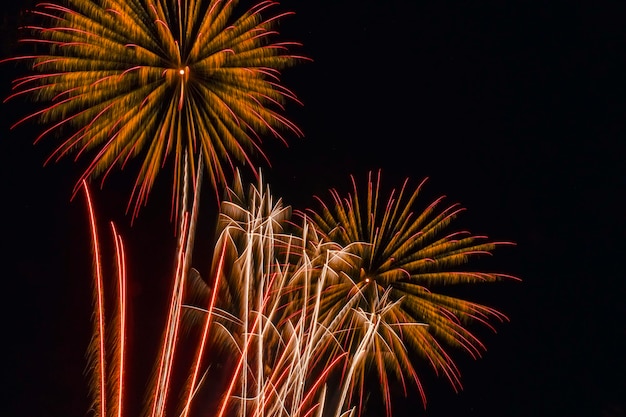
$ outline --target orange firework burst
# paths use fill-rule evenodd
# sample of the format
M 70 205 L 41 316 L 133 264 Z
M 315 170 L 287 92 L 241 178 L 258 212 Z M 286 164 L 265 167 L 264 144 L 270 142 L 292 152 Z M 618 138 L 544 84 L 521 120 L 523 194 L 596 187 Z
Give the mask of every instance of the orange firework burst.
M 492 241 L 483 236 L 477 236 L 465 231 L 449 231 L 448 225 L 462 209 L 457 204 L 441 208 L 443 196 L 419 212 L 414 208 L 424 181 L 412 192 L 407 192 L 407 181 L 398 192 L 392 191 L 386 202 L 380 194 L 380 173 L 373 179 L 370 172 L 367 193 L 360 193 L 355 183 L 353 193 L 343 197 L 335 190 L 331 190 L 332 205 L 326 205 L 320 198 L 321 210 L 301 213 L 323 237 L 322 241 L 333 242 L 353 255 L 338 270 L 334 280 L 325 283 L 320 303 L 322 320 L 341 320 L 345 332 L 339 333 L 344 347 L 355 357 L 347 374 L 351 380 L 351 391 L 362 398 L 365 391 L 365 369 L 371 365 L 376 369 L 387 409 L 387 414 L 391 416 L 389 384 L 389 377 L 398 377 L 406 389 L 406 383 L 411 381 L 417 385 L 425 405 L 426 399 L 415 365 L 414 354 L 418 355 L 438 373 L 444 375 L 456 390 L 460 387 L 459 372 L 446 346 L 462 348 L 477 358 L 485 347 L 466 325 L 472 322 L 479 322 L 490 327 L 490 320 L 505 321 L 505 316 L 493 308 L 445 294 L 445 287 L 457 284 L 491 282 L 514 277 L 502 274 L 464 269 L 463 265 L 471 258 L 488 254 L 496 247 L 510 243 Z
M 40 25 L 23 28 L 30 34 L 22 38 L 22 42 L 35 44 L 35 54 L 13 58 L 32 62 L 33 73 L 15 81 L 13 97 L 25 95 L 46 105 L 15 124 L 37 118 L 48 126 L 35 141 L 54 132 L 64 139 L 47 160 L 56 160 L 73 153 L 77 159 L 85 153 L 92 159 L 80 179 L 105 178 L 114 166 L 123 167 L 134 157 L 140 158 L 141 163 L 129 203 L 133 217 L 146 201 L 158 173 L 170 156 L 174 161 L 173 204 L 178 204 L 182 182 L 184 153 L 192 155 L 192 167 L 202 158 L 213 187 L 223 184 L 237 163 L 248 164 L 253 171 L 252 154 L 264 155 L 260 148 L 260 135 L 270 134 L 284 141 L 280 131 L 286 129 L 297 135 L 302 134 L 296 126 L 281 114 L 287 99 L 298 99 L 280 83 L 280 70 L 304 58 L 291 54 L 288 49 L 295 43 L 273 41 L 275 24 L 284 14 L 271 13 L 277 2 L 262 1 L 243 13 L 238 13 L 237 0 L 193 0 L 175 1 L 153 0 L 68 0 L 66 6 L 42 2 L 32 13 Z

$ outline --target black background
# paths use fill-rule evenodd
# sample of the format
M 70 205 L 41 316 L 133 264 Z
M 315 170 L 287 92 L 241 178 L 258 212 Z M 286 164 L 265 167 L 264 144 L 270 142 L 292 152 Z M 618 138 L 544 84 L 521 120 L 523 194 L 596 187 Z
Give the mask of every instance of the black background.
M 509 315 L 511 322 L 498 326 L 498 335 L 484 334 L 488 350 L 478 362 L 459 356 L 465 390 L 456 395 L 444 381 L 427 378 L 428 406 L 424 412 L 415 400 L 397 401 L 394 416 L 524 416 L 613 417 L 626 415 L 626 317 L 624 261 L 626 170 L 624 166 L 626 43 L 626 3 L 619 1 L 473 1 L 469 2 L 417 1 L 284 1 L 280 8 L 296 12 L 279 26 L 283 37 L 304 43 L 299 51 L 314 60 L 285 71 L 284 80 L 304 104 L 288 106 L 287 113 L 305 132 L 305 139 L 290 138 L 288 149 L 269 140 L 264 146 L 273 166 L 262 168 L 276 194 L 298 209 L 308 206 L 331 186 L 347 193 L 350 174 L 363 184 L 369 171 L 381 169 L 385 187 L 397 187 L 408 176 L 414 185 L 429 176 L 423 203 L 442 194 L 468 208 L 456 224 L 499 240 L 513 240 L 518 246 L 497 250 L 491 266 L 523 278 L 523 283 L 472 288 L 467 297 L 482 298 Z M 70 202 L 71 190 L 82 166 L 68 159 L 43 168 L 42 164 L 54 143 L 31 144 L 41 128 L 30 124 L 10 131 L 9 126 L 27 111 L 11 102 L 1 105 L 0 172 L 3 207 L 4 358 L 2 416 L 84 416 L 88 409 L 84 354 L 90 333 L 90 282 L 87 219 L 82 196 Z M 136 306 L 132 357 L 139 369 L 150 363 L 153 352 L 142 336 L 157 334 L 162 318 L 156 309 L 168 287 L 165 277 L 171 265 L 172 227 L 169 221 L 168 173 L 161 175 L 151 199 L 133 226 L 123 213 L 134 174 L 119 173 L 94 193 L 102 221 L 115 220 L 126 237 Z M 14 55 L 19 11 L 32 2 L 6 4 L 2 14 L 2 58 Z M 206 219 L 201 223 L 196 268 L 203 269 L 203 251 L 210 251 L 212 196 L 206 192 Z M 21 73 L 12 63 L 1 65 L 2 94 L 7 97 L 11 80 Z M 133 389 L 142 393 L 142 376 L 134 376 Z

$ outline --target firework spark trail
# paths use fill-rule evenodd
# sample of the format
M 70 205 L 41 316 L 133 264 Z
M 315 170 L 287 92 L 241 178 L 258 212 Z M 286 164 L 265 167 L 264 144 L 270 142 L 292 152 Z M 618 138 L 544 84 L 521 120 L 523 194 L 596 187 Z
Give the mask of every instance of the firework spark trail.
M 192 201 L 191 214 L 187 210 L 186 202 L 190 199 L 188 186 L 189 180 L 188 173 L 191 168 L 186 156 L 184 162 L 186 167 L 185 172 L 185 183 L 183 188 L 182 203 L 183 212 L 181 216 L 180 232 L 177 250 L 177 259 L 172 294 L 170 300 L 170 306 L 161 354 L 160 364 L 157 371 L 157 377 L 154 388 L 154 397 L 151 417 L 160 417 L 164 415 L 166 408 L 166 403 L 175 353 L 178 343 L 178 334 L 183 306 L 184 289 L 191 266 L 191 258 L 195 236 L 195 230 L 199 207 L 200 195 L 200 184 L 202 180 L 202 160 L 200 156 L 191 197 Z M 195 377 L 189 391 L 189 397 L 194 394 L 197 374 L 193 373 Z M 190 406 L 191 397 L 186 403 L 185 410 Z
M 293 399 L 289 416 L 297 416 L 309 414 L 305 408 L 308 404 L 312 404 L 310 412 L 319 406 L 321 412 L 324 407 L 326 391 L 325 385 L 331 372 L 340 364 L 347 360 L 347 351 L 323 359 L 327 361 L 316 377 L 312 371 L 315 367 L 315 363 L 320 360 L 320 352 L 328 352 L 327 345 L 336 343 L 337 339 L 333 332 L 342 330 L 324 326 L 319 317 L 319 306 L 321 299 L 321 289 L 328 273 L 333 273 L 327 260 L 340 254 L 328 252 L 323 252 L 320 256 L 326 259 L 322 264 L 319 275 L 312 273 L 315 269 L 307 253 L 303 251 L 301 264 L 294 273 L 294 280 L 298 282 L 304 282 L 303 293 L 300 299 L 304 304 L 298 307 L 301 312 L 293 326 L 294 349 L 293 360 L 286 368 L 291 371 L 289 381 L 280 385 L 285 392 L 282 396 Z M 309 316 L 307 305 L 310 299 L 308 295 L 310 288 L 309 283 L 318 283 L 313 302 L 314 306 L 313 313 Z M 318 397 L 318 404 L 310 402 L 314 396 Z M 343 378 L 339 384 L 345 384 L 349 382 Z M 337 408 L 337 414 L 341 409 L 341 403 Z
M 103 286 L 103 276 L 99 242 L 94 208 L 87 185 L 83 182 L 87 204 L 92 241 L 93 261 L 95 284 L 94 290 L 95 310 L 95 321 L 92 342 L 89 350 L 91 359 L 90 364 L 94 377 L 99 379 L 92 382 L 91 386 L 94 404 L 94 408 L 99 417 L 107 417 L 106 398 L 107 398 L 106 387 L 106 374 L 105 323 L 104 299 Z
M 209 342 L 208 338 L 210 326 L 212 323 L 213 314 L 215 310 L 215 305 L 217 293 L 218 285 L 215 285 L 211 295 L 211 299 L 207 309 L 205 323 L 200 341 L 197 348 L 196 360 L 192 368 L 192 378 L 188 390 L 187 400 L 183 410 L 182 417 L 187 417 L 190 410 L 192 400 L 197 392 L 198 384 L 198 376 L 200 372 L 201 362 L 206 348 Z M 223 246 L 219 259 L 216 277 L 216 284 L 220 284 L 217 281 L 221 275 L 221 270 L 224 262 L 226 246 Z
M 166 331 L 164 337 L 154 390 L 154 394 L 151 415 L 153 417 L 161 417 L 165 414 L 166 401 L 169 391 L 170 376 L 172 371 L 174 356 L 177 345 L 178 332 L 180 324 L 180 316 L 182 308 L 182 298 L 185 279 L 187 272 L 184 268 L 184 261 L 188 247 L 181 245 L 177 255 L 177 265 L 175 273 L 173 287 L 167 319 Z M 189 219 L 187 215 L 182 219 L 181 236 L 187 236 Z
M 364 335 L 360 341 L 355 354 L 351 361 L 348 373 L 346 376 L 345 382 L 341 391 L 341 395 L 337 409 L 336 417 L 339 417 L 340 411 L 347 400 L 348 394 L 354 374 L 358 369 L 360 367 L 366 353 L 368 351 L 380 324 L 380 319 L 378 315 L 372 314 L 368 314 L 366 320 L 366 327 L 367 329 Z
M 267 415 L 274 415 L 281 412 L 289 416 L 298 416 L 302 415 L 304 408 L 310 401 L 310 397 L 316 393 L 320 383 L 324 381 L 327 376 L 327 372 L 323 373 L 320 381 L 309 386 L 311 378 L 309 365 L 311 353 L 315 351 L 311 346 L 315 341 L 313 334 L 315 330 L 308 325 L 315 320 L 302 314 L 295 323 L 288 321 L 284 323 L 284 327 L 270 327 L 280 332 L 280 339 L 285 346 L 280 355 L 273 360 L 272 372 L 264 386 L 263 393 L 267 386 L 271 391 L 265 394 L 265 401 L 262 405 L 261 413 L 267 411 Z M 311 269 L 309 261 L 303 255 L 304 262 L 292 273 L 297 276 L 301 274 L 310 275 Z M 285 278 L 290 271 L 284 271 Z M 304 277 L 305 283 L 310 277 Z M 256 415 L 264 415 L 257 411 Z M 308 390 L 308 396 L 303 395 Z M 271 316 L 267 322 L 271 323 Z M 306 308 L 302 308 L 303 313 Z
M 206 348 L 208 344 L 208 334 L 213 314 L 218 285 L 215 285 L 208 308 L 208 312 L 202 334 L 198 344 L 196 358 L 191 370 L 192 376 L 187 389 L 187 398 L 182 413 L 182 417 L 187 417 L 191 407 L 192 400 L 197 391 L 198 377 L 200 372 L 201 362 Z M 202 164 L 202 159 L 200 156 L 198 167 L 193 193 L 193 205 L 191 217 L 192 221 L 191 227 L 185 240 L 185 233 L 181 234 L 180 245 L 184 240 L 188 248 L 183 265 L 184 270 L 188 272 L 191 267 L 191 257 L 195 235 L 195 227 L 198 215 L 199 205 L 200 187 L 203 169 Z M 217 271 L 215 281 L 219 280 L 224 259 L 226 246 L 224 246 L 219 258 Z M 185 177 L 183 192 L 183 210 L 185 210 L 187 198 L 189 179 Z M 185 170 L 186 176 L 190 170 Z M 187 157 L 184 162 L 188 164 Z
M 119 333 L 117 337 L 118 341 L 113 347 L 117 354 L 117 359 L 112 365 L 114 369 L 112 375 L 118 380 L 114 390 L 113 399 L 116 400 L 114 406 L 117 411 L 116 416 L 121 417 L 124 415 L 123 410 L 124 388 L 125 382 L 124 378 L 126 363 L 126 337 L 127 327 L 126 323 L 127 307 L 127 287 L 126 264 L 123 239 L 117 231 L 115 225 L 112 221 L 110 224 L 115 244 L 115 255 L 117 266 L 118 288 L 118 310 L 116 316 L 117 326 L 115 326 Z

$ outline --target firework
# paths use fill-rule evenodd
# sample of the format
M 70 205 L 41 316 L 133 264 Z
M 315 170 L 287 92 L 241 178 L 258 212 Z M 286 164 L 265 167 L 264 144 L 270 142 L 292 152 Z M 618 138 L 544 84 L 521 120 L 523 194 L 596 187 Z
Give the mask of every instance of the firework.
M 345 254 L 319 246 L 313 250 L 316 240 L 305 232 L 297 236 L 289 233 L 291 209 L 275 199 L 260 178 L 258 185 L 244 188 L 239 175 L 235 183 L 229 190 L 227 198 L 222 204 L 215 253 L 222 254 L 215 259 L 212 271 L 212 290 L 204 281 L 196 282 L 191 293 L 212 307 L 206 309 L 198 308 L 198 302 L 189 308 L 191 322 L 200 323 L 203 316 L 213 315 L 216 323 L 211 340 L 222 354 L 215 357 L 219 360 L 230 356 L 234 372 L 225 387 L 225 396 L 217 412 L 218 417 L 235 413 L 242 416 L 272 415 L 305 416 L 330 408 L 324 404 L 329 377 L 348 360 L 347 354 L 325 347 L 335 344 L 334 328 L 321 325 L 316 315 L 307 313 L 304 303 L 308 302 L 313 282 L 320 288 L 328 273 L 334 273 L 330 266 Z M 337 415 L 351 412 L 350 404 L 345 403 L 332 403 Z M 325 356 L 329 352 L 335 352 L 335 356 Z
M 445 294 L 443 284 L 491 282 L 515 277 L 497 273 L 476 272 L 462 267 L 470 258 L 491 252 L 495 247 L 505 244 L 465 232 L 447 232 L 448 226 L 461 209 L 456 205 L 441 208 L 441 197 L 419 212 L 413 211 L 423 183 L 407 194 L 407 182 L 381 205 L 380 174 L 375 180 L 370 176 L 365 197 L 355 188 L 345 199 L 332 190 L 334 205 L 299 213 L 294 221 L 291 208 L 274 198 L 260 176 L 258 185 L 245 188 L 239 174 L 222 202 L 211 266 L 204 280 L 191 264 L 199 195 L 195 193 L 192 207 L 182 213 L 169 310 L 144 415 L 160 417 L 173 407 L 183 417 L 195 413 L 243 417 L 270 416 L 300 417 L 330 415 L 337 417 L 363 413 L 366 403 L 367 369 L 374 368 L 378 377 L 387 414 L 391 415 L 390 379 L 398 378 L 408 394 L 411 381 L 427 402 L 417 369 L 425 364 L 446 377 L 455 389 L 460 389 L 460 374 L 448 349 L 461 348 L 478 358 L 485 348 L 468 326 L 476 321 L 492 328 L 490 322 L 507 318 L 493 308 Z M 113 229 L 116 247 L 119 287 L 113 334 L 105 332 L 103 306 L 103 277 L 92 205 L 89 201 L 94 251 L 94 305 L 96 310 L 90 359 L 95 410 L 98 416 L 123 415 L 125 272 L 122 240 Z M 172 376 L 176 365 L 188 369 L 184 387 L 173 387 Z M 176 358 L 184 340 L 195 351 L 191 358 Z M 195 336 L 181 337 L 180 324 L 187 324 Z M 209 409 L 196 406 L 198 398 L 203 401 L 212 396 Z M 178 388 L 180 401 L 174 404 L 169 393 Z M 104 353 L 113 339 L 113 356 Z M 210 373 L 222 367 L 216 379 Z
M 460 375 L 449 348 L 460 348 L 479 358 L 485 347 L 469 328 L 469 323 L 480 323 L 492 328 L 490 322 L 506 320 L 505 316 L 493 308 L 446 294 L 446 289 L 455 284 L 480 283 L 515 278 L 504 274 L 476 271 L 462 266 L 472 258 L 488 254 L 495 248 L 509 243 L 495 241 L 463 231 L 450 231 L 449 225 L 463 209 L 457 205 L 443 206 L 443 196 L 426 206 L 422 211 L 417 211 L 417 200 L 424 182 L 411 192 L 406 180 L 399 191 L 393 190 L 385 201 L 382 195 L 379 172 L 377 176 L 369 175 L 366 193 L 360 192 L 353 178 L 353 192 L 344 197 L 331 189 L 331 205 L 319 198 L 320 209 L 298 213 L 322 235 L 322 241 L 334 243 L 355 256 L 347 257 L 335 275 L 336 279 L 325 283 L 320 300 L 320 320 L 325 321 L 340 321 L 344 332 L 338 333 L 344 350 L 351 353 L 353 366 L 346 371 L 351 380 L 350 388 L 344 395 L 357 397 L 363 405 L 367 367 L 375 368 L 386 406 L 387 415 L 391 415 L 390 378 L 396 378 L 400 381 L 407 396 L 409 382 L 418 388 L 425 406 L 426 398 L 415 364 L 422 362 L 447 379 L 455 390 L 461 388 Z
M 134 157 L 139 161 L 138 172 L 128 205 L 134 217 L 147 199 L 158 172 L 169 159 L 173 159 L 173 207 L 180 201 L 184 155 L 190 154 L 192 167 L 202 158 L 211 183 L 215 188 L 224 183 L 237 164 L 247 164 L 254 172 L 253 155 L 265 157 L 260 147 L 260 136 L 270 134 L 284 141 L 283 130 L 300 136 L 300 130 L 281 113 L 287 100 L 298 100 L 280 81 L 280 70 L 304 58 L 289 53 L 295 43 L 274 41 L 276 22 L 286 14 L 272 12 L 277 3 L 263 0 L 245 12 L 236 0 L 144 1 L 140 0 L 68 0 L 65 6 L 42 2 L 32 11 L 34 24 L 25 27 L 22 42 L 34 45 L 34 54 L 13 58 L 31 63 L 32 73 L 14 81 L 14 92 L 9 98 L 25 96 L 43 104 L 43 108 L 18 121 L 16 125 L 30 119 L 38 119 L 47 126 L 35 141 L 56 133 L 62 141 L 47 161 L 55 161 L 68 155 L 91 158 L 76 186 L 84 179 L 99 177 L 103 181 L 114 167 L 125 167 Z
M 348 352 L 340 352 L 331 358 L 325 356 L 336 342 L 338 329 L 322 325 L 317 315 L 308 313 L 305 305 L 294 306 L 294 300 L 307 303 L 312 287 L 321 288 L 327 274 L 334 274 L 333 262 L 339 258 L 352 255 L 318 246 L 318 250 L 304 250 L 302 238 L 285 233 L 291 209 L 275 201 L 260 179 L 259 187 L 251 186 L 244 195 L 239 175 L 238 180 L 231 190 L 230 199 L 223 203 L 219 231 L 207 282 L 190 265 L 198 194 L 191 209 L 182 213 L 178 246 L 174 258 L 174 276 L 168 312 L 144 411 L 144 416 L 159 417 L 174 411 L 180 416 L 213 414 L 243 417 L 268 416 L 301 417 L 320 416 L 327 411 L 338 417 L 353 415 L 354 408 L 346 401 L 329 404 L 328 386 L 330 375 L 348 365 Z M 123 242 L 113 225 L 118 286 L 117 303 L 112 315 L 105 314 L 105 283 L 96 217 L 87 185 L 83 183 L 88 202 L 94 260 L 94 329 L 89 351 L 94 415 L 101 417 L 125 415 L 125 368 L 125 364 L 126 308 L 126 273 Z M 186 384 L 174 387 L 175 368 L 187 368 Z M 203 401 L 207 395 L 219 404 L 214 410 L 197 407 L 197 400 Z M 211 371 L 222 360 L 224 383 L 211 377 Z M 180 330 L 184 322 L 198 330 L 195 336 L 183 337 Z M 228 348 L 228 357 L 208 355 L 213 348 Z M 179 357 L 182 352 L 195 352 L 192 359 Z M 342 392 L 348 380 L 338 381 Z M 105 326 L 105 317 L 112 317 L 112 324 Z M 183 303 L 185 298 L 203 302 Z M 310 259 L 311 254 L 327 260 Z M 321 272 L 313 266 L 326 265 Z

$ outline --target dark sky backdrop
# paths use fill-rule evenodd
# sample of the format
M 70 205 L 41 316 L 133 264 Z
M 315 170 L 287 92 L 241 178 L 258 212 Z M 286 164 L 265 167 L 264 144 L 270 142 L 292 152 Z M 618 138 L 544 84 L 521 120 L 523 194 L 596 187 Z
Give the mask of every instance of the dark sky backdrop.
M 624 160 L 626 129 L 626 4 L 622 1 L 422 1 L 284 0 L 282 8 L 297 12 L 280 27 L 286 38 L 303 42 L 302 52 L 315 61 L 286 71 L 284 81 L 303 101 L 304 107 L 290 106 L 288 114 L 306 133 L 304 140 L 292 139 L 289 149 L 268 143 L 267 150 L 274 167 L 265 170 L 275 192 L 297 208 L 304 208 L 331 186 L 347 192 L 350 173 L 363 183 L 369 170 L 382 169 L 385 187 L 398 186 L 406 176 L 415 183 L 429 176 L 424 203 L 444 193 L 469 209 L 456 223 L 497 239 L 516 241 L 517 247 L 498 250 L 491 265 L 522 278 L 524 283 L 473 289 L 469 296 L 481 297 L 508 314 L 512 322 L 499 326 L 499 334 L 485 336 L 489 351 L 476 363 L 459 356 L 465 390 L 457 395 L 442 381 L 428 381 L 429 406 L 423 413 L 410 402 L 399 402 L 394 416 L 562 417 L 622 417 L 626 415 L 626 290 L 624 264 L 626 170 Z M 69 160 L 43 168 L 42 163 L 53 144 L 31 145 L 39 127 L 28 126 L 9 132 L 9 126 L 25 110 L 9 103 L 1 106 L 0 165 L 3 212 L 4 351 L 2 416 L 72 417 L 85 415 L 87 403 L 84 354 L 89 335 L 90 287 L 87 221 L 82 198 L 68 201 L 80 168 Z M 103 220 L 116 220 L 125 235 L 130 254 L 135 297 L 140 307 L 155 304 L 166 287 L 164 272 L 170 265 L 171 231 L 163 201 L 167 201 L 168 175 L 161 176 L 155 192 L 132 229 L 122 214 L 131 180 L 120 173 L 95 195 Z M 2 13 L 2 57 L 12 55 L 19 7 L 14 1 Z M 137 311 L 133 318 L 141 336 L 160 329 L 160 316 Z M 4 97 L 17 71 L 11 64 L 2 66 L 1 91 Z M 150 362 L 150 351 L 133 352 L 137 364 Z M 210 242 L 210 222 L 204 222 L 198 240 Z

